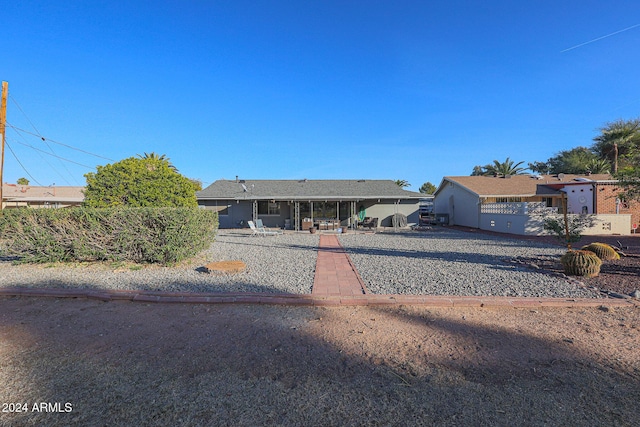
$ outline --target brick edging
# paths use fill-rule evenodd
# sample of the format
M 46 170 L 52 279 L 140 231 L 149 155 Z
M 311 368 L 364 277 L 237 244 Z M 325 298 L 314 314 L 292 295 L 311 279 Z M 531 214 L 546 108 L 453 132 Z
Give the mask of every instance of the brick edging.
M 497 297 L 449 296 L 380 295 L 371 294 L 348 296 L 318 296 L 310 294 L 272 294 L 250 293 L 199 293 L 177 292 L 101 290 L 26 288 L 1 288 L 0 297 L 40 297 L 96 299 L 103 301 L 115 301 L 122 300 L 135 302 L 207 304 L 258 304 L 281 305 L 326 306 L 395 306 L 406 305 L 426 307 L 482 307 L 486 308 L 497 307 L 527 308 L 546 307 L 588 307 L 615 306 L 640 307 L 640 300 L 629 298 L 624 299 L 610 298 L 529 298 Z

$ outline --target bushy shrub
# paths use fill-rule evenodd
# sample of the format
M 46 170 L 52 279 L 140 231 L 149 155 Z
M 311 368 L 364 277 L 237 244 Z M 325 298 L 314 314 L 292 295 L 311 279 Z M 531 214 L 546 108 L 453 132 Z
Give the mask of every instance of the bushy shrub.
M 70 208 L 66 209 L 7 209 L 0 214 L 0 231 L 1 247 L 6 255 L 16 256 L 25 262 L 101 261 L 105 260 L 171 264 L 195 255 L 206 248 L 213 242 L 218 226 L 217 213 L 196 208 Z
M 590 251 L 594 253 L 603 261 L 614 260 L 620 259 L 620 256 L 613 247 L 609 245 L 604 243 L 594 242 L 581 248 L 582 250 L 586 250 Z

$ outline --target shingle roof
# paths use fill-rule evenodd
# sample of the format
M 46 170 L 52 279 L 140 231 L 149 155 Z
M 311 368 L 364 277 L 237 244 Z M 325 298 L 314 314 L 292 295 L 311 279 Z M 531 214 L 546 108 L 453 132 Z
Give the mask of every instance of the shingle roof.
M 583 180 L 594 181 L 611 181 L 612 177 L 608 174 L 588 175 L 578 175 L 566 174 L 560 178 L 555 175 L 514 175 L 508 178 L 503 177 L 483 176 L 450 176 L 444 177 L 442 182 L 436 193 L 436 195 L 447 182 L 452 182 L 465 188 L 469 191 L 483 197 L 533 196 L 537 194 L 539 185 L 568 184 L 575 184 Z
M 60 202 L 72 202 L 79 203 L 84 200 L 84 187 L 78 186 L 54 186 L 48 187 L 12 184 L 5 183 L 3 186 L 3 201 L 37 201 Z
M 201 191 L 197 192 L 197 198 L 201 200 L 212 199 L 226 199 L 239 200 L 248 199 L 271 200 L 352 200 L 375 199 L 418 199 L 425 196 L 423 194 L 402 189 L 393 180 L 238 180 L 217 180 L 209 186 Z

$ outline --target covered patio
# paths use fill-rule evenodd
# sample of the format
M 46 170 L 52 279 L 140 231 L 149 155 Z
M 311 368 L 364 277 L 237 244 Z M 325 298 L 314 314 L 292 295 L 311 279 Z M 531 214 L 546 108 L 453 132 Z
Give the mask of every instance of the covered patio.
M 200 207 L 218 211 L 220 222 L 220 228 L 235 228 L 244 227 L 247 221 L 261 219 L 265 226 L 298 231 L 308 230 L 312 227 L 321 230 L 353 229 L 367 217 L 378 218 L 378 225 L 391 227 L 393 215 L 401 214 L 407 217 L 410 223 L 418 223 L 419 200 L 422 194 L 401 189 L 391 180 L 239 180 L 233 181 L 219 180 L 197 194 Z

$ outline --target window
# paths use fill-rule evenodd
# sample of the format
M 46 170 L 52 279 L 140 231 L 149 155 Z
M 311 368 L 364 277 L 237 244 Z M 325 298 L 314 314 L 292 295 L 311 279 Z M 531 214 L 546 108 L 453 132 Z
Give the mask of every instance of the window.
M 258 201 L 258 215 L 280 215 L 280 202 L 274 202 Z
M 201 209 L 208 210 L 212 210 L 218 213 L 218 215 L 222 216 L 229 215 L 229 206 L 226 204 L 222 205 L 218 205 L 217 203 L 214 205 L 199 205 L 197 206 Z
M 319 218 L 332 219 L 336 218 L 337 212 L 337 206 L 336 202 L 313 202 L 313 212 L 314 218 Z
M 497 197 L 496 200 L 497 203 L 505 203 L 518 202 L 522 202 L 522 198 L 520 197 Z

